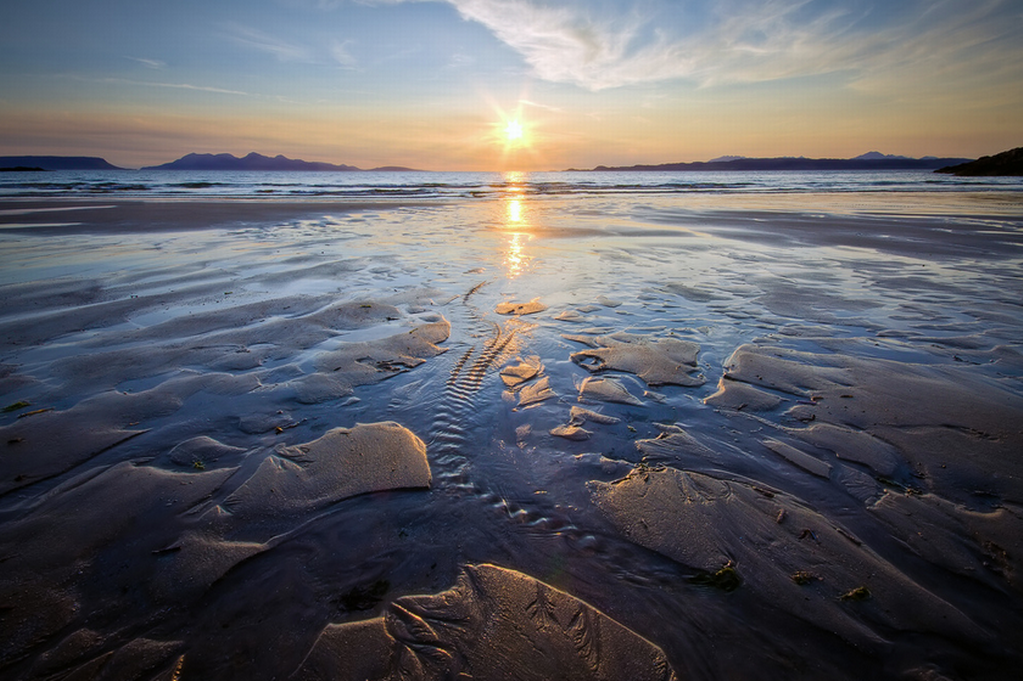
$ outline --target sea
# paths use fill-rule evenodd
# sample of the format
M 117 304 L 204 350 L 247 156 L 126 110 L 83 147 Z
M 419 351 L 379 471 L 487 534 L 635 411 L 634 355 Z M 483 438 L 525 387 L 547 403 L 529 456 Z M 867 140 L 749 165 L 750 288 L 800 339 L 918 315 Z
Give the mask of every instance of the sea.
M 1023 177 L 965 177 L 917 171 L 823 171 L 801 172 L 780 171 L 746 172 L 569 171 L 563 172 L 381 172 L 147 171 L 91 171 L 11 172 L 0 174 L 0 198 L 24 198 L 108 196 L 170 198 L 322 198 L 345 199 L 454 199 L 500 197 L 511 191 L 537 195 L 688 194 L 719 196 L 742 194 L 792 193 L 797 194 L 882 192 L 976 192 L 999 191 L 1023 192 Z

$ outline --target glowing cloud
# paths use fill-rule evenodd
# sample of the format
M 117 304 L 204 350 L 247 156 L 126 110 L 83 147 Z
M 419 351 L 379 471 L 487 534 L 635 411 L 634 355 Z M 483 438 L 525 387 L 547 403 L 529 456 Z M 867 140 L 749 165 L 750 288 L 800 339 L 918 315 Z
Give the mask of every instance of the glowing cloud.
M 1020 50 L 1015 37 L 1023 27 L 1023 19 L 1010 0 L 989 0 L 976 3 L 913 1 L 896 7 L 880 1 L 849 4 L 834 2 L 812 3 L 805 0 L 727 0 L 723 2 L 677 4 L 664 0 L 627 3 L 572 0 L 556 3 L 539 0 L 448 0 L 464 18 L 483 24 L 500 40 L 519 52 L 540 79 L 573 84 L 592 90 L 684 77 L 699 83 L 756 82 L 845 71 L 884 78 L 894 69 L 912 70 L 915 65 L 975 73 L 987 62 L 1017 63 Z M 987 41 L 985 50 L 977 50 L 981 40 Z

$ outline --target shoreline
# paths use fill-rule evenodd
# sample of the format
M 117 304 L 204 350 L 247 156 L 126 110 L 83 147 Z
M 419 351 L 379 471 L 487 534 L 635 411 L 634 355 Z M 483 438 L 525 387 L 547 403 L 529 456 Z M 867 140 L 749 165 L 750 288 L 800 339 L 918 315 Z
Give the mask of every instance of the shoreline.
M 224 197 L 178 197 L 138 198 L 80 197 L 0 198 L 0 230 L 7 232 L 62 234 L 98 232 L 181 231 L 236 227 L 370 211 L 443 207 L 465 202 L 498 204 L 512 200 L 539 206 L 566 201 L 564 197 L 513 193 L 509 195 L 468 199 L 432 198 L 356 200 L 319 197 L 302 198 Z M 753 216 L 758 213 L 776 218 L 786 214 L 803 217 L 867 218 L 872 217 L 934 219 L 965 218 L 1023 221 L 1023 193 L 994 191 L 927 192 L 839 192 L 766 194 L 757 192 L 720 194 L 695 192 L 656 197 L 658 204 L 678 211 L 678 224 L 698 223 L 703 218 L 721 218 L 733 214 Z M 590 201 L 617 200 L 642 206 L 651 196 L 607 193 L 595 196 L 582 194 L 567 199 L 582 205 Z M 74 221 L 54 219 L 73 216 Z

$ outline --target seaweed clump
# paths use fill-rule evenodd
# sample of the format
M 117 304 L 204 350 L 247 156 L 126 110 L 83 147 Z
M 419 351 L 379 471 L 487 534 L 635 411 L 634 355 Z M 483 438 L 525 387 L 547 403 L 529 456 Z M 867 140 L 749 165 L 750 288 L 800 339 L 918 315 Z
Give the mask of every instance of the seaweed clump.
M 840 596 L 840 601 L 863 601 L 869 599 L 871 595 L 870 591 L 864 586 L 860 586 L 851 590 Z
M 820 578 L 810 572 L 801 570 L 793 573 L 791 576 L 792 581 L 798 585 L 803 586 L 807 585 Z
M 689 578 L 690 583 L 700 586 L 708 586 L 726 592 L 732 592 L 738 589 L 742 583 L 742 579 L 735 567 L 733 562 L 729 561 L 725 566 L 713 573 L 703 571 Z

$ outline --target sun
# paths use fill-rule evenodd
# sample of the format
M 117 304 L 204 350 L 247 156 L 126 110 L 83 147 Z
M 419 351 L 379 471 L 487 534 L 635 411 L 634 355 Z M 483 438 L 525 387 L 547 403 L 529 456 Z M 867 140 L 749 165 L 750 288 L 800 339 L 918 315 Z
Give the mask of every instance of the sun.
M 522 111 L 506 111 L 495 105 L 495 117 L 490 124 L 487 139 L 500 153 L 498 165 L 502 170 L 519 169 L 525 163 L 533 163 L 537 154 L 535 146 L 537 142 L 536 133 L 537 128 L 534 122 L 524 119 Z
M 508 141 L 518 141 L 522 139 L 523 135 L 523 128 L 521 124 L 518 120 L 509 120 L 505 129 L 505 136 Z

